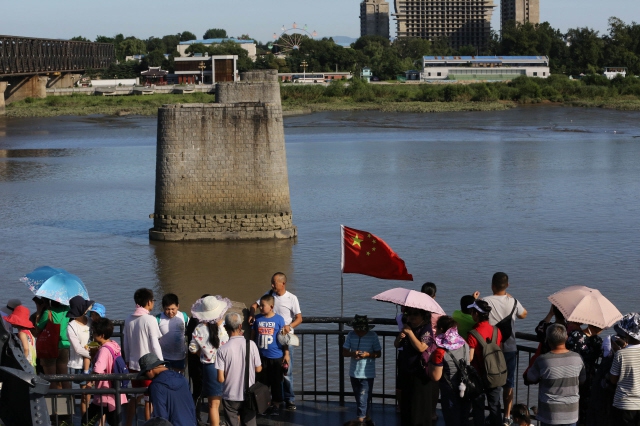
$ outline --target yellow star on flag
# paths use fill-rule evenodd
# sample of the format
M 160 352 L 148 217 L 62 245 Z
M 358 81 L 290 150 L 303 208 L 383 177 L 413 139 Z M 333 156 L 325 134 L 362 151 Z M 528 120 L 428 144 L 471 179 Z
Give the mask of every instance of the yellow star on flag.
M 369 256 L 370 254 L 370 252 L 366 252 L 366 255 Z
M 358 234 L 357 234 L 353 237 L 353 241 L 352 245 L 354 246 L 358 245 L 357 246 L 361 248 L 361 243 L 363 240 L 359 238 Z

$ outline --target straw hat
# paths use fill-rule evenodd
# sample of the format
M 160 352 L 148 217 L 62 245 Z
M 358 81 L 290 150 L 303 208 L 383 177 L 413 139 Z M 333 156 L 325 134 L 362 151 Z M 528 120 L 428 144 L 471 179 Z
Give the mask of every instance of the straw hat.
M 28 328 L 34 328 L 33 323 L 29 320 L 30 312 L 28 308 L 21 305 L 17 305 L 12 314 L 4 318 L 7 322 L 13 325 Z
M 232 302 L 228 298 L 224 298 L 220 296 L 207 296 L 196 301 L 193 305 L 191 309 L 192 316 L 202 321 L 208 322 L 217 321 L 222 319 L 227 310 L 232 306 Z

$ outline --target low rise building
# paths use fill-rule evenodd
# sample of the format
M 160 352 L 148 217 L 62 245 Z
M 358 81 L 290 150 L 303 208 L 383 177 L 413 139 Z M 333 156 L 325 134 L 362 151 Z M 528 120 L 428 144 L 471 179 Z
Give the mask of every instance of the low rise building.
M 237 68 L 238 55 L 215 55 L 209 56 L 178 57 L 174 59 L 174 65 L 175 73 L 170 79 L 172 82 L 180 84 L 213 84 L 219 82 L 231 82 L 240 80 Z
M 227 42 L 233 42 L 238 44 L 247 51 L 248 57 L 252 60 L 256 60 L 256 44 L 254 40 L 244 40 L 233 38 L 217 38 L 213 39 L 207 39 L 193 40 L 180 42 L 176 49 L 180 54 L 182 58 L 187 56 L 186 50 L 193 44 L 202 44 L 208 47 L 215 45 L 221 44 Z
M 328 82 L 335 80 L 351 79 L 353 75 L 349 72 L 332 72 L 320 73 L 308 72 L 306 73 L 278 73 L 278 80 L 281 82 L 306 82 L 317 83 Z
M 531 77 L 547 78 L 550 74 L 549 63 L 549 58 L 545 56 L 423 56 L 422 81 L 435 80 L 490 80 L 494 81 L 505 80 L 510 80 L 523 75 Z

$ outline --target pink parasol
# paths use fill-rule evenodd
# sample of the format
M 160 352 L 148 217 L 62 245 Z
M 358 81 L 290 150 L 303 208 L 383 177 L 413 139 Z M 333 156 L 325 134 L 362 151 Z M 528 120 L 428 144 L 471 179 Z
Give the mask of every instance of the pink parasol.
M 416 291 L 399 287 L 397 288 L 391 289 L 374 296 L 373 299 L 381 301 L 393 303 L 399 305 L 423 310 L 442 315 L 445 315 L 445 312 L 435 300 L 426 294 Z
M 605 297 L 601 294 L 599 290 L 590 288 L 585 286 L 572 286 L 554 293 L 547 298 L 552 304 L 556 306 L 565 317 L 567 321 L 592 325 L 601 328 L 605 328 L 610 327 L 622 318 L 620 311 Z

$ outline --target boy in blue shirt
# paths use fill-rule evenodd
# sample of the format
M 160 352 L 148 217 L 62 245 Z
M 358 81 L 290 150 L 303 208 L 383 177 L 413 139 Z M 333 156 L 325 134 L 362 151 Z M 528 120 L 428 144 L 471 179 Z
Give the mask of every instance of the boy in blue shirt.
M 375 326 L 370 326 L 366 315 L 355 315 L 354 320 L 349 324 L 354 330 L 347 335 L 343 348 L 343 357 L 351 357 L 350 364 L 350 369 L 349 373 L 357 405 L 357 412 L 358 420 L 350 423 L 356 426 L 364 426 L 365 424 L 372 423 L 370 414 L 372 402 L 373 384 L 375 376 L 375 359 L 381 357 L 381 346 L 376 332 L 369 331 Z
M 284 372 L 288 369 L 290 361 L 288 347 L 281 344 L 277 337 L 280 333 L 284 332 L 285 322 L 284 318 L 273 311 L 275 299 L 272 295 L 267 294 L 261 297 L 259 305 L 261 314 L 257 315 L 252 328 L 251 337 L 256 343 L 258 347 L 262 364 L 262 371 L 258 376 L 258 380 L 262 383 L 270 387 L 272 396 L 271 406 L 265 414 L 272 415 L 278 415 L 280 406 L 284 400 L 283 389 Z

